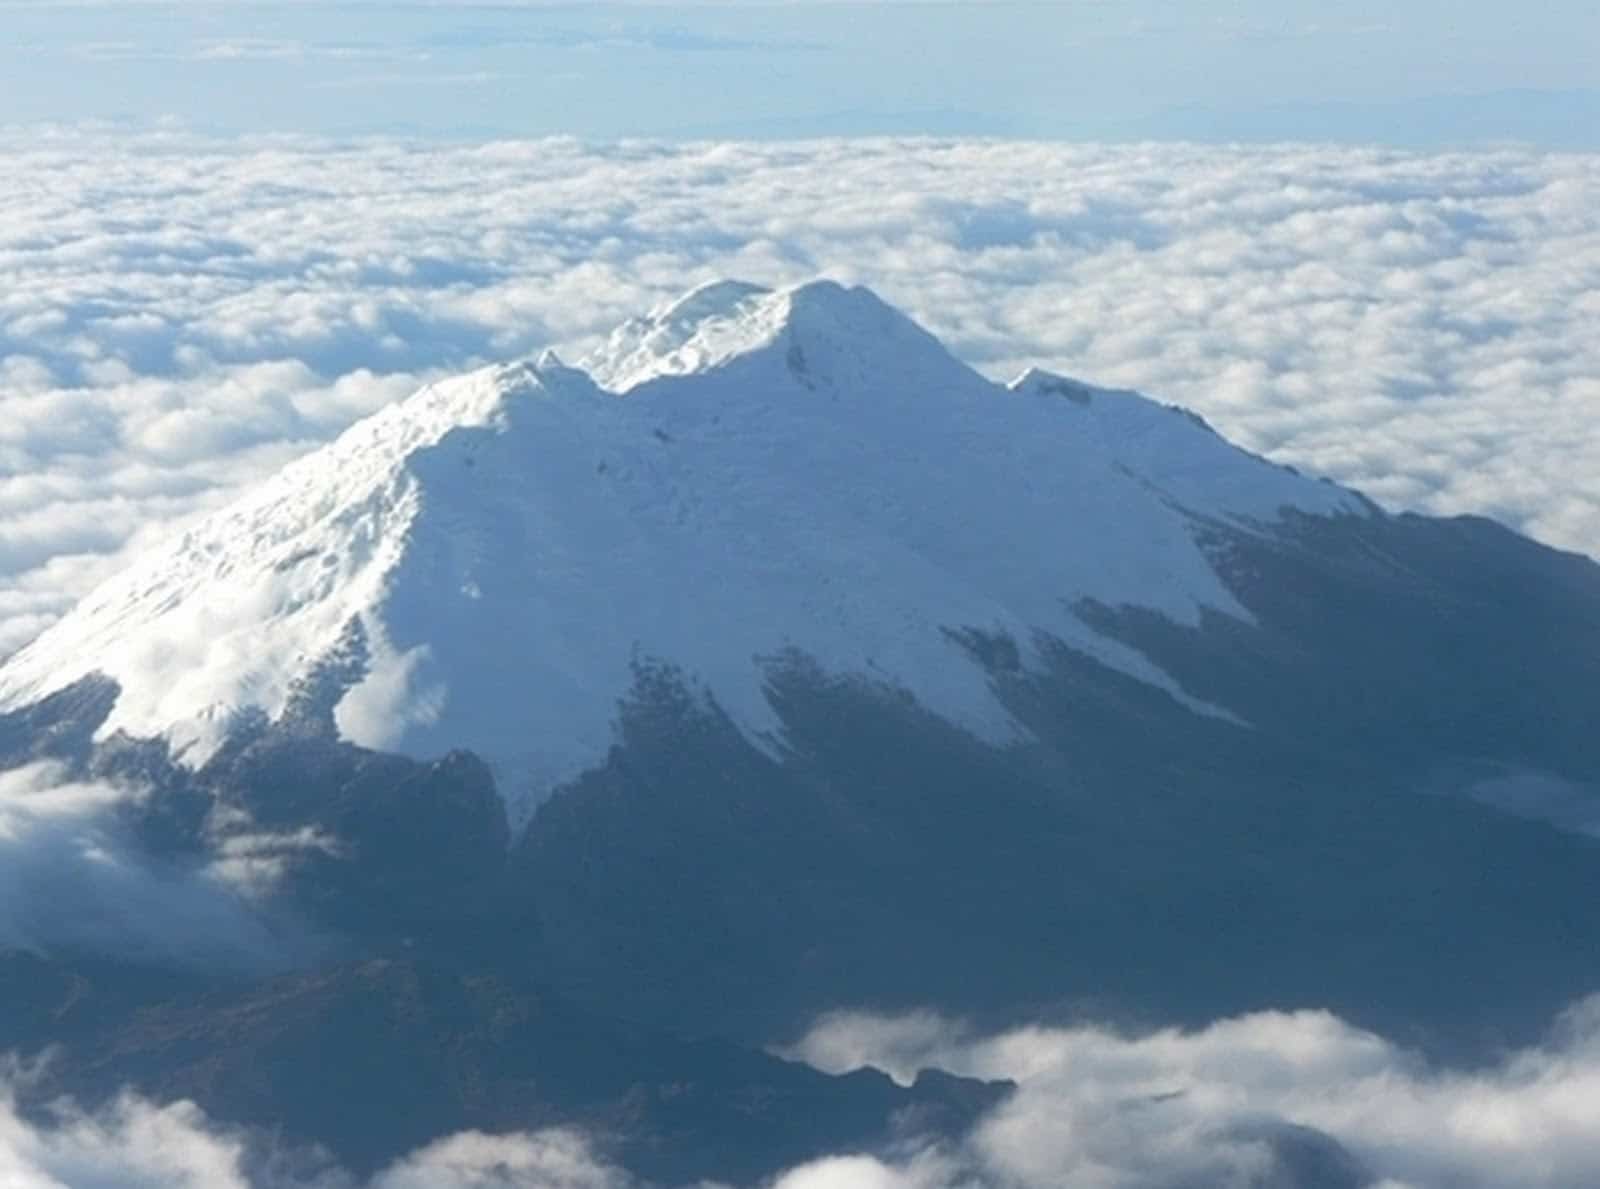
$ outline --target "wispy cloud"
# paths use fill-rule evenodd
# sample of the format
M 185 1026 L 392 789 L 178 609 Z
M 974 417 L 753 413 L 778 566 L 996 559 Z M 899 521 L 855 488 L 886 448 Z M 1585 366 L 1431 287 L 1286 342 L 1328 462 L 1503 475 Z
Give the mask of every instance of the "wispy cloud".
M 226 64 L 246 62 L 298 63 L 315 61 L 348 62 L 426 62 L 432 57 L 426 50 L 370 44 L 310 42 L 292 39 L 234 37 L 223 39 L 200 39 L 175 47 L 128 41 L 88 41 L 69 48 L 70 56 L 93 62 L 137 62 L 141 61 Z
M 282 836 L 235 828 L 219 839 L 216 855 L 203 859 L 159 859 L 140 844 L 122 811 L 142 793 L 98 780 L 74 780 L 52 764 L 37 764 L 0 773 L 0 949 L 109 955 L 146 962 L 244 970 L 272 968 L 310 953 L 305 937 L 255 904 L 292 857 L 311 849 L 326 849 L 327 842 L 314 834 Z
M 725 52 L 787 53 L 815 51 L 825 48 L 823 43 L 796 37 L 760 38 L 742 37 L 670 25 L 618 22 L 604 28 L 588 29 L 554 25 L 537 27 L 463 26 L 429 35 L 424 42 L 430 47 L 455 50 L 506 49 L 533 47 L 579 50 L 642 50 L 695 54 Z
M 496 71 L 479 70 L 460 72 L 417 72 L 407 73 L 395 72 L 355 75 L 308 84 L 312 90 L 340 90 L 378 87 L 475 87 L 513 80 L 523 76 Z

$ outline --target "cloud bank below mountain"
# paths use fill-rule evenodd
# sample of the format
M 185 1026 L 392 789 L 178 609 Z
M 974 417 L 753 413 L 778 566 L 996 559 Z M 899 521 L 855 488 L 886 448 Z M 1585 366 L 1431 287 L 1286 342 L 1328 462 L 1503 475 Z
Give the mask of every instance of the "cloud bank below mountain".
M 958 1144 L 928 1145 L 910 1136 L 887 1153 L 840 1153 L 777 1177 L 770 1189 L 1040 1189 L 1063 1184 L 1095 1189 L 1171 1186 L 1424 1189 L 1447 1185 L 1470 1189 L 1516 1184 L 1531 1189 L 1577 1189 L 1600 1180 L 1600 1154 L 1591 1140 L 1600 1122 L 1600 1001 L 1575 1006 L 1544 1045 L 1510 1054 L 1493 1068 L 1461 1073 L 1433 1069 L 1395 1045 L 1322 1013 L 1266 1013 L 1222 1021 L 1200 1031 L 1126 1036 L 1095 1029 L 1029 1029 L 979 1038 L 934 1017 L 839 1016 L 824 1021 L 796 1050 L 822 1067 L 839 1070 L 873 1062 L 903 1078 L 928 1065 L 1019 1082 L 1019 1091 Z M 0 1099 L 0 1179 L 24 1189 L 203 1185 L 220 1189 L 353 1189 L 362 1182 L 312 1154 L 274 1151 L 259 1138 L 220 1126 L 189 1104 L 155 1104 L 127 1095 L 95 1113 L 62 1104 L 45 1120 L 19 1114 L 14 1093 L 28 1073 L 14 1070 Z M 629 1189 L 637 1183 L 587 1137 L 560 1129 L 500 1136 L 466 1133 L 428 1145 L 365 1182 L 367 1189 Z
M 1166 1030 L 1135 1037 L 1094 1029 L 1025 1028 L 994 1037 L 973 1036 L 933 1015 L 890 1018 L 846 1014 L 825 1019 L 793 1053 L 830 1072 L 872 1064 L 903 1080 L 930 1066 L 977 1077 L 1016 1079 L 1020 1091 L 979 1126 L 959 1151 L 884 1163 L 872 1171 L 882 1185 L 919 1189 L 972 1183 L 1111 1187 L 1205 1185 L 1365 1186 L 1572 1187 L 1594 1183 L 1600 1163 L 1591 1140 L 1600 1115 L 1600 998 L 1579 1003 L 1560 1019 L 1545 1045 L 1508 1054 L 1497 1066 L 1469 1072 L 1440 1070 L 1378 1036 L 1322 1012 L 1261 1013 L 1218 1022 L 1197 1032 Z M 831 1182 L 797 1175 L 783 1189 L 811 1189 Z
M 633 1185 L 626 1173 L 605 1162 L 583 1136 L 563 1130 L 501 1136 L 465 1133 L 444 1139 L 409 1156 L 364 1182 L 313 1152 L 283 1152 L 257 1137 L 216 1125 L 190 1103 L 159 1105 L 125 1094 L 95 1113 L 58 1103 L 43 1122 L 19 1114 L 12 1086 L 0 1086 L 0 1181 L 13 1189 L 616 1189 Z

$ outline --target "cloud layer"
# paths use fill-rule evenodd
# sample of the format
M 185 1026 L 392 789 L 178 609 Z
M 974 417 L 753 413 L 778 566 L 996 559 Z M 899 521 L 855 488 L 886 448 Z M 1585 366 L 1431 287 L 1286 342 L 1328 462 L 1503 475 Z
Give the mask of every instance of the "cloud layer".
M 1004 377 L 1028 362 L 1191 405 L 1244 445 L 1357 485 L 1391 506 L 1493 515 L 1555 543 L 1600 553 L 1600 174 L 1600 157 L 1507 151 L 1420 155 L 1377 150 L 862 141 L 766 145 L 591 145 L 569 140 L 450 146 L 290 139 L 210 140 L 185 133 L 74 129 L 0 135 L 0 159 L 13 183 L 0 192 L 0 655 L 19 647 L 125 556 L 433 375 L 551 345 L 574 354 L 620 320 L 701 280 L 730 275 L 778 284 L 822 274 L 870 285 L 918 317 L 980 369 Z
M 840 1153 L 783 1174 L 768 1189 L 1169 1189 L 1202 1185 L 1215 1189 L 1485 1189 L 1580 1189 L 1600 1182 L 1600 1000 L 1569 1012 L 1546 1045 L 1512 1054 L 1493 1068 L 1468 1073 L 1434 1070 L 1382 1039 L 1321 1013 L 1261 1014 L 1222 1021 L 1203 1030 L 1127 1037 L 1095 1029 L 1026 1029 L 994 1037 L 973 1037 L 934 1017 L 839 1016 L 825 1021 L 797 1049 L 820 1067 L 841 1071 L 871 1061 L 905 1079 L 927 1066 L 1019 1081 L 1019 1091 L 959 1142 L 927 1144 L 909 1138 L 888 1153 Z M 191 1104 L 155 1104 L 127 1095 L 95 1114 L 63 1104 L 44 1121 L 18 1115 L 13 1090 L 27 1074 L 15 1072 L 0 1084 L 0 1182 L 26 1189 L 115 1189 L 199 1185 L 223 1189 L 356 1189 L 357 1180 L 310 1154 L 285 1152 L 210 1121 Z M 499 1136 L 465 1133 L 436 1142 L 378 1174 L 365 1189 L 626 1189 L 637 1184 L 581 1134 L 561 1129 Z
M 57 1104 L 47 1120 L 27 1118 L 17 1109 L 14 1086 L 28 1075 L 22 1070 L 0 1085 L 0 1183 L 11 1189 L 629 1189 L 631 1178 L 599 1157 L 584 1137 L 564 1129 L 496 1137 L 466 1132 L 440 1141 L 409 1156 L 364 1183 L 311 1152 L 285 1152 L 244 1133 L 216 1125 L 190 1102 L 160 1105 L 126 1094 L 96 1113 L 87 1112 L 67 1103 Z
M 1496 1067 L 1471 1073 L 1435 1070 L 1386 1041 L 1321 1012 L 1265 1013 L 1223 1021 L 1197 1032 L 1164 1031 L 1133 1038 L 1097 1030 L 1026 1029 L 991 1038 L 973 1038 L 932 1017 L 840 1016 L 824 1022 L 798 1049 L 816 1065 L 836 1071 L 871 1062 L 905 1079 L 930 1066 L 978 1076 L 1016 1078 L 1020 1091 L 981 1125 L 960 1149 L 859 1164 L 855 1170 L 818 1166 L 786 1177 L 781 1189 L 866 1185 L 922 1189 L 970 1184 L 1130 1189 L 1172 1186 L 1413 1187 L 1564 1189 L 1600 1183 L 1600 1151 L 1592 1141 L 1600 1125 L 1600 999 L 1572 1008 L 1546 1046 L 1512 1054 Z

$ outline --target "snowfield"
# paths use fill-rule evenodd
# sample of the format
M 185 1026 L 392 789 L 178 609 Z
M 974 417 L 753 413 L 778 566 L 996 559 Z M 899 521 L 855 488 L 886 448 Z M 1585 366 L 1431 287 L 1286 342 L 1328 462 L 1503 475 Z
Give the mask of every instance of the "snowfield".
M 1190 624 L 1205 606 L 1244 616 L 1194 538 L 1198 522 L 1267 527 L 1289 509 L 1315 515 L 1376 515 L 1364 498 L 1237 450 L 1184 411 L 1031 370 L 1009 387 L 989 382 L 868 291 L 821 281 L 781 291 L 721 281 L 625 325 L 577 368 L 549 355 L 435 384 L 369 418 L 100 588 L 0 668 L 0 709 L 17 709 L 94 672 L 114 678 L 121 692 L 102 732 L 167 737 L 191 764 L 204 761 L 240 722 L 302 715 L 361 745 L 424 757 L 463 747 L 491 762 L 509 804 L 521 811 L 607 754 L 617 706 L 641 662 L 671 664 L 763 747 L 782 748 L 781 730 L 764 692 L 768 664 L 789 654 L 905 689 L 936 714 L 991 739 L 1012 738 L 1018 729 L 949 629 L 974 628 L 1012 635 L 1028 663 L 1038 634 L 1050 634 L 1182 699 L 1182 690 L 1142 656 L 1093 632 L 1072 611 L 1078 599 L 1143 606 Z

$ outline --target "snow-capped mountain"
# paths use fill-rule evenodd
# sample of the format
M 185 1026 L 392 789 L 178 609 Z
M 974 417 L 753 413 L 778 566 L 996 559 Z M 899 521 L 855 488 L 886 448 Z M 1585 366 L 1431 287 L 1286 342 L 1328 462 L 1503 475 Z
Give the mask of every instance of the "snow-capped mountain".
M 138 1088 L 374 1166 L 440 1133 L 578 1124 L 616 1135 L 629 1165 L 666 1183 L 762 1183 L 800 1159 L 966 1121 L 1005 1088 L 800 1078 L 763 1055 L 837 1009 L 928 1010 L 978 1025 L 1045 1019 L 1191 1027 L 1250 1010 L 1328 1009 L 1442 1060 L 1476 1061 L 1537 1040 L 1557 1012 L 1600 987 L 1600 749 L 1592 714 L 1600 654 L 1600 567 L 1479 519 L 1400 516 L 1232 448 L 1188 413 L 1037 372 L 993 385 L 868 293 L 820 283 L 778 293 L 721 283 L 622 327 L 578 369 L 548 356 L 436 385 L 366 421 L 113 581 L 0 668 L 0 773 L 35 883 L 0 880 L 0 919 L 27 948 L 0 951 L 0 1048 L 57 1052 L 31 1103 Z M 181 932 L 185 947 L 152 945 L 151 910 Z M 58 809 L 30 815 L 27 802 L 65 782 Z M 217 953 L 260 970 L 218 975 Z M 86 790 L 110 809 L 74 818 Z
M 1032 371 L 1003 388 L 964 366 L 923 330 L 866 291 L 821 282 L 776 292 L 725 281 L 626 324 L 576 369 L 547 355 L 433 385 L 366 420 L 102 587 L 0 669 L 0 710 L 22 707 L 93 672 L 114 679 L 120 691 L 100 735 L 167 736 L 190 762 L 203 761 L 241 722 L 301 717 L 358 744 L 424 758 L 462 747 L 488 759 L 512 803 L 526 803 L 599 761 L 613 740 L 615 710 L 641 660 L 669 664 L 768 748 L 782 735 L 764 690 L 772 661 L 799 652 L 839 675 L 860 675 L 904 689 L 936 714 L 996 741 L 1022 732 L 951 632 L 973 628 L 1030 643 L 1051 636 L 1189 702 L 1180 684 L 1130 647 L 1097 634 L 1073 610 L 1080 601 L 1143 607 L 1190 626 L 1207 607 L 1248 619 L 1197 541 L 1197 528 L 1220 521 L 1245 531 L 1277 522 L 1287 509 L 1320 516 L 1370 515 L 1361 498 L 1236 450 L 1186 412 Z

